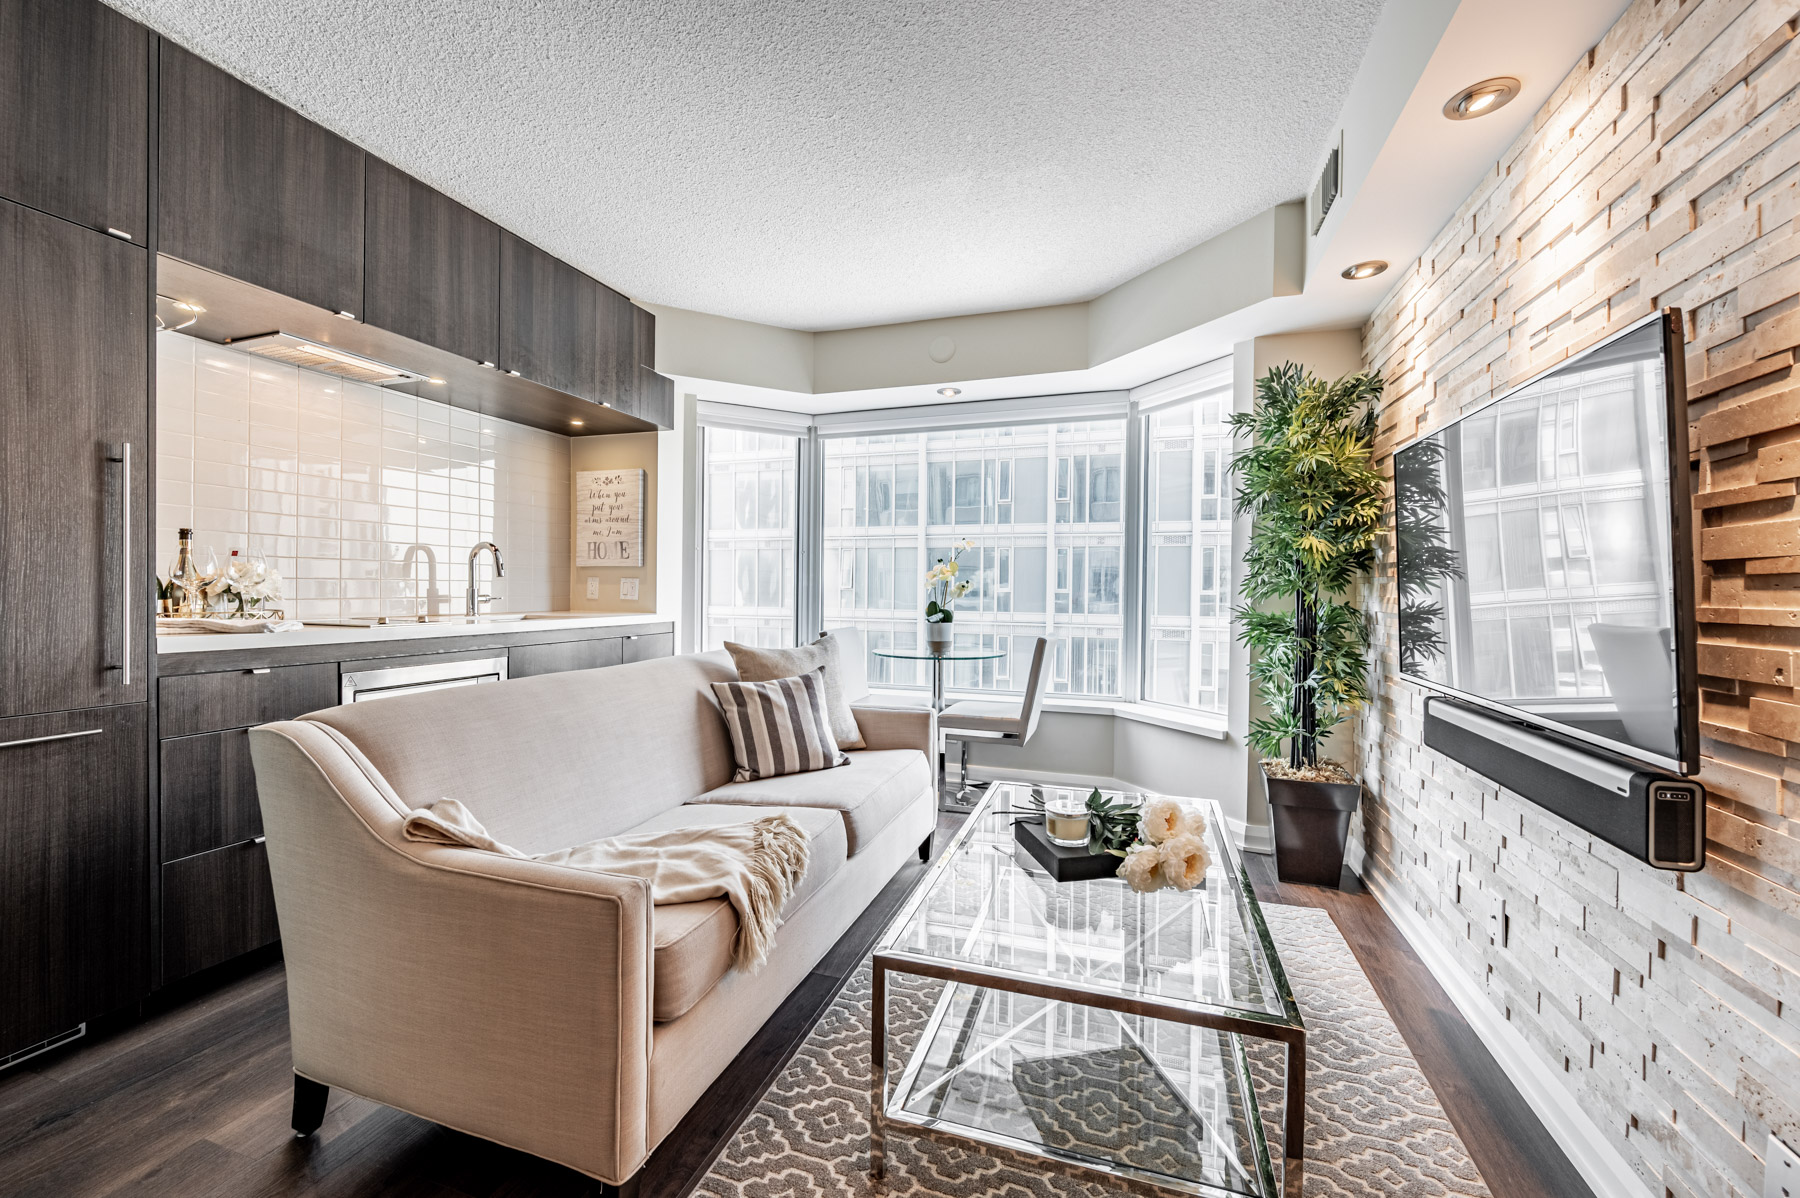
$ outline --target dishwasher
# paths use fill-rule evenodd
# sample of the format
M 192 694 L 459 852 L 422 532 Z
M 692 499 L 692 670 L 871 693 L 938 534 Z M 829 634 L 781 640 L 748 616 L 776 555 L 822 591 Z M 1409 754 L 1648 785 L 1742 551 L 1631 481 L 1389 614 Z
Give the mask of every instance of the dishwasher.
M 341 675 L 340 702 L 348 704 L 443 689 L 504 681 L 507 676 L 507 657 L 501 655 L 485 658 L 359 670 Z

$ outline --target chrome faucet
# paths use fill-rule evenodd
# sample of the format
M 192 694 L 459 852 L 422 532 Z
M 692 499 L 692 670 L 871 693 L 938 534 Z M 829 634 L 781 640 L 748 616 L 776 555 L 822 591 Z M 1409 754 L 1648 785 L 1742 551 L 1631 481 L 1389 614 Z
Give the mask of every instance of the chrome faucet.
M 470 550 L 468 562 L 468 581 L 466 593 L 466 615 L 472 617 L 479 615 L 479 602 L 491 600 L 491 596 L 477 594 L 477 561 L 483 549 L 491 551 L 493 557 L 495 578 L 504 577 L 504 566 L 500 550 L 493 542 L 484 540 L 478 543 Z
M 427 588 L 424 597 L 424 611 L 414 613 L 421 616 L 437 615 L 441 597 L 438 588 L 438 569 L 434 551 L 427 544 L 417 543 L 406 548 L 400 568 L 416 581 L 416 559 L 423 555 L 427 564 Z

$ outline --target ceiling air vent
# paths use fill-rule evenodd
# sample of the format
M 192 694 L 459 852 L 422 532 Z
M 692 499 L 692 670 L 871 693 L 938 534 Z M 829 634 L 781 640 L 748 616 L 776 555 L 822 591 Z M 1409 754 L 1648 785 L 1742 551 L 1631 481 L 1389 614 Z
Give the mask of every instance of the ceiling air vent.
M 289 334 L 277 332 L 229 341 L 232 347 L 301 368 L 330 374 L 351 380 L 380 386 L 424 381 L 426 376 L 408 371 L 334 347 Z
M 1310 230 L 1312 235 L 1317 235 L 1340 191 L 1340 147 L 1333 147 L 1309 198 L 1309 205 L 1312 215 Z

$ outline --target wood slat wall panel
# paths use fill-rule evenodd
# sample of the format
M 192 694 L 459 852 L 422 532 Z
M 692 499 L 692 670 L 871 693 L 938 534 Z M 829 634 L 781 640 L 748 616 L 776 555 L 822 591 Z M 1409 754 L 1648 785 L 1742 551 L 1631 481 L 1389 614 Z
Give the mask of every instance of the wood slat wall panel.
M 1692 876 L 1656 872 L 1422 746 L 1423 692 L 1399 678 L 1391 542 L 1368 599 L 1377 621 L 1377 697 L 1358 725 L 1357 750 L 1370 793 L 1361 827 L 1366 870 L 1421 917 L 1491 1001 L 1567 1086 L 1655 1196 L 1759 1194 L 1767 1132 L 1800 1140 L 1800 788 L 1800 696 L 1794 688 L 1800 628 L 1800 388 L 1800 7 L 1792 0 L 1637 0 L 1563 83 L 1380 306 L 1364 330 L 1365 360 L 1387 378 L 1378 451 L 1391 470 L 1391 450 L 1661 306 L 1686 312 L 1692 489 L 1695 493 L 1705 782 L 1710 789 L 1708 869 Z

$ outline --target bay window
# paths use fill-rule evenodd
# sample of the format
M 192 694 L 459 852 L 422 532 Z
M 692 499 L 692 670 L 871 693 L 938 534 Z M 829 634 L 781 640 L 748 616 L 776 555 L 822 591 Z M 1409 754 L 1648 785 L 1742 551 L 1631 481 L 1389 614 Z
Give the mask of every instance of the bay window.
M 1233 578 L 1229 371 L 1216 367 L 1190 372 L 1196 383 L 1161 387 L 1155 402 L 1138 406 L 1126 392 L 805 417 L 801 436 L 705 429 L 705 643 L 731 639 L 790 644 L 799 623 L 859 627 L 867 638 L 871 686 L 925 689 L 931 680 L 925 662 L 879 657 L 882 651 L 922 652 L 926 574 L 936 562 L 957 557 L 969 591 L 955 604 L 953 647 L 994 657 L 951 665 L 946 684 L 957 691 L 1021 693 L 1037 637 L 1049 639 L 1048 686 L 1051 697 L 1154 704 L 1216 714 L 1224 712 Z M 812 526 L 795 530 L 796 512 Z

